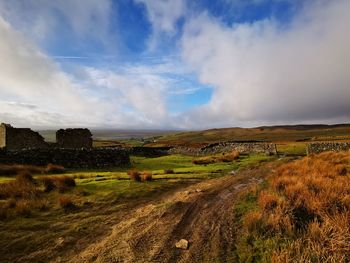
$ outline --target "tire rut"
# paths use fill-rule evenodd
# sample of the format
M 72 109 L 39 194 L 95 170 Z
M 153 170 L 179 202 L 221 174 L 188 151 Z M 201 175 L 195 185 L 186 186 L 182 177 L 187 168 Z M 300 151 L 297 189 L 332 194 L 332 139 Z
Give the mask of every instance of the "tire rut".
M 235 233 L 233 232 L 234 216 L 233 211 L 234 203 L 238 193 L 251 186 L 260 183 L 261 179 L 253 177 L 257 173 L 261 174 L 261 169 L 256 170 L 248 170 L 241 172 L 237 175 L 208 180 L 188 187 L 170 196 L 129 212 L 130 216 L 114 226 L 111 234 L 96 244 L 92 244 L 74 258 L 70 258 L 68 262 L 180 262 L 233 262 Z M 175 249 L 175 243 L 182 238 L 189 240 L 189 250 Z

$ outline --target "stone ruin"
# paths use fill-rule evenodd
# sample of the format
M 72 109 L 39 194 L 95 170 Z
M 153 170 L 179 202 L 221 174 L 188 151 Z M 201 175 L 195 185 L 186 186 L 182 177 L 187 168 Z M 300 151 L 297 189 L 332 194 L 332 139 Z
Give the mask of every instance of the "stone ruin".
M 74 149 L 83 148 L 88 149 L 92 148 L 92 134 L 89 129 L 83 129 L 81 128 L 77 129 L 73 129 L 69 128 L 71 129 L 61 129 L 56 132 L 56 143 L 58 148 Z
M 39 133 L 32 130 L 28 128 L 15 128 L 8 124 L 1 123 L 0 128 L 0 148 L 4 148 L 8 151 L 13 151 L 27 149 L 42 149 L 53 148 L 76 149 L 92 149 L 92 135 L 90 131 L 91 130 L 79 128 L 75 129 L 61 129 L 56 132 L 56 143 L 47 143 L 44 139 Z
M 0 128 L 0 148 L 5 148 L 8 150 L 19 150 L 27 148 L 47 148 L 48 144 L 45 142 L 43 137 L 37 132 L 35 132 L 28 128 L 15 128 L 8 124 L 1 123 Z
M 50 163 L 62 165 L 68 168 L 84 168 L 107 167 L 120 167 L 130 165 L 129 153 L 125 149 L 117 148 L 106 149 L 102 148 L 92 148 L 92 133 L 87 129 L 61 129 L 56 132 L 56 143 L 47 143 L 39 133 L 27 128 L 15 128 L 8 124 L 1 123 L 0 128 L 0 163 L 13 164 L 21 164 L 46 165 Z

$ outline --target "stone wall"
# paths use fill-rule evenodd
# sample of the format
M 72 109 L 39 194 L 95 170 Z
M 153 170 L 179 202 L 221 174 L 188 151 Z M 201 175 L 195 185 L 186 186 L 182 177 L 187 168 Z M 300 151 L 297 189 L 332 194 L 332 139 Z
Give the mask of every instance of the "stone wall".
M 45 142 L 43 137 L 39 133 L 32 130 L 28 128 L 15 128 L 10 125 L 6 124 L 1 124 L 1 131 L 0 136 L 2 136 L 1 143 L 2 147 L 6 147 L 6 149 L 11 151 L 32 148 L 48 148 L 48 144 Z
M 58 148 L 75 149 L 84 148 L 88 149 L 92 148 L 92 135 L 90 131 L 91 130 L 85 129 L 80 128 L 78 129 L 61 129 L 56 132 L 56 143 Z
M 201 148 L 179 147 L 174 148 L 169 150 L 169 153 L 185 154 L 190 155 L 198 156 L 203 155 L 207 155 L 220 153 L 227 152 L 235 150 L 241 153 L 258 153 L 273 154 L 277 154 L 277 149 L 275 144 L 271 143 L 251 143 L 229 142 L 222 142 L 220 143 L 210 144 L 206 146 Z
M 0 163 L 5 164 L 29 164 L 33 165 L 44 166 L 50 163 L 61 165 L 67 168 L 92 168 L 115 167 L 124 167 L 130 165 L 130 160 L 128 152 L 123 149 L 104 149 L 97 148 L 93 149 L 30 149 L 18 151 L 7 151 L 3 149 L 0 150 Z
M 315 154 L 320 153 L 326 151 L 350 151 L 350 142 L 316 142 L 314 143 L 309 143 L 307 146 L 307 154 Z
M 168 154 L 168 151 L 172 148 L 170 147 L 133 147 L 129 149 L 129 153 L 132 155 L 136 156 L 149 157 L 158 157 L 163 156 Z

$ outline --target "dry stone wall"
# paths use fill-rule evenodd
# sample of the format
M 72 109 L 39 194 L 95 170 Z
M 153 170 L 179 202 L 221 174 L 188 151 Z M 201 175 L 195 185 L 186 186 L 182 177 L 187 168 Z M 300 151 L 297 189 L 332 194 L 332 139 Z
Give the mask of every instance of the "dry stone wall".
M 206 146 L 201 148 L 179 147 L 174 148 L 169 150 L 169 153 L 185 154 L 190 155 L 198 156 L 203 155 L 207 155 L 220 153 L 227 152 L 235 150 L 241 153 L 258 153 L 273 154 L 277 154 L 277 149 L 275 144 L 271 143 L 250 143 L 228 142 L 222 142 L 218 143 L 210 144 Z
M 67 168 L 92 168 L 115 167 L 124 167 L 130 165 L 130 160 L 128 152 L 126 150 L 117 148 L 107 149 L 98 148 L 90 149 L 31 149 L 16 151 L 12 151 L 0 150 L 0 163 L 7 164 L 28 164 L 42 166 L 46 165 L 50 163 L 54 164 L 61 165 Z
M 317 142 L 313 143 L 309 143 L 307 146 L 307 154 L 315 154 L 320 153 L 326 151 L 337 151 L 335 152 L 342 151 L 350 151 L 350 142 Z
M 149 157 L 158 157 L 163 156 L 168 154 L 168 151 L 173 147 L 133 147 L 129 149 L 129 153 L 132 155 L 136 156 Z

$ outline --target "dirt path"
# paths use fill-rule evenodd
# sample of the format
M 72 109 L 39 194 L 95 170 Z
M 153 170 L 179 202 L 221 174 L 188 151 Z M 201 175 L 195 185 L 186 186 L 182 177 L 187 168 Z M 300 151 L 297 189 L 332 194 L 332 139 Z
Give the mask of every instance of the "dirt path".
M 261 182 L 260 176 L 270 169 L 258 169 L 246 170 L 234 176 L 230 176 L 209 180 L 190 186 L 160 200 L 154 201 L 144 206 L 129 211 L 127 216 L 119 223 L 113 226 L 111 233 L 97 243 L 92 244 L 72 258 L 62 258 L 61 260 L 69 262 L 232 262 L 235 236 L 233 229 L 234 220 L 233 207 L 237 194 L 248 187 Z M 182 238 L 187 239 L 190 243 L 188 250 L 182 250 L 175 248 L 175 243 Z

